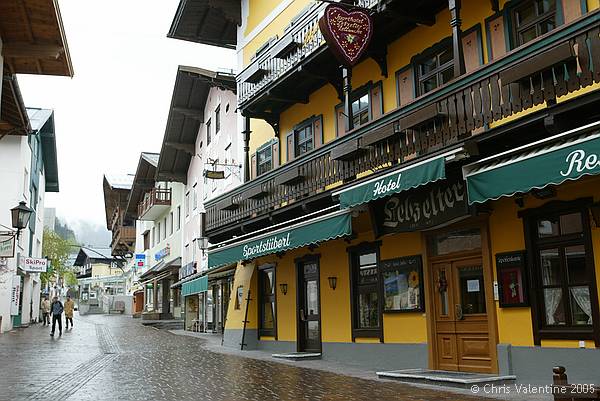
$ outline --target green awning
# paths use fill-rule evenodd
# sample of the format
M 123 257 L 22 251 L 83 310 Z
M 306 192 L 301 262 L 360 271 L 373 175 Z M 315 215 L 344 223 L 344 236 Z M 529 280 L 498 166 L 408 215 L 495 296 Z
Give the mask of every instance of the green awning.
M 253 259 L 258 257 L 304 246 L 348 235 L 352 233 L 350 210 L 344 210 L 315 218 L 253 237 L 220 247 L 208 250 L 208 268 L 212 268 L 240 261 Z
M 593 133 L 579 134 L 574 137 L 565 138 L 566 134 L 576 133 L 591 126 L 588 126 L 562 134 L 507 152 L 487 158 L 475 164 L 467 166 L 463 170 L 467 184 L 469 204 L 480 203 L 506 196 L 527 192 L 533 189 L 540 189 L 550 185 L 557 185 L 569 180 L 576 180 L 585 175 L 595 175 L 600 174 L 600 134 L 597 130 Z M 598 123 L 592 125 L 598 127 Z
M 344 209 L 369 202 L 373 200 L 381 198 L 445 178 L 445 155 L 435 157 L 401 168 L 388 173 L 344 189 L 333 194 L 339 196 L 340 208 Z
M 182 296 L 187 296 L 196 294 L 201 293 L 207 291 L 208 287 L 208 276 L 203 276 L 187 282 L 182 284 L 182 291 L 181 289 Z

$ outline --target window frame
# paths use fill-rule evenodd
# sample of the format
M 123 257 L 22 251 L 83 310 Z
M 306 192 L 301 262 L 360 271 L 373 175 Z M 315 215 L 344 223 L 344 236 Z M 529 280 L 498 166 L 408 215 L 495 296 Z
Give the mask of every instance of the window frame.
M 294 139 L 294 157 L 297 158 L 301 156 L 310 152 L 315 149 L 315 140 L 314 136 L 313 123 L 314 119 L 310 118 L 294 127 L 293 131 Z M 298 136 L 299 132 L 309 130 L 310 130 L 310 138 L 311 148 L 306 150 L 305 152 L 299 153 L 299 146 L 309 142 L 309 140 L 304 140 L 301 144 L 298 140 Z
M 277 339 L 277 285 L 275 264 L 269 263 L 257 267 L 258 276 L 258 319 L 258 331 L 259 337 L 264 336 L 270 336 Z M 271 298 L 268 301 L 273 303 L 273 310 L 274 314 L 273 319 L 273 328 L 264 328 L 264 323 L 263 306 L 265 303 L 265 297 Z M 273 276 L 273 292 L 270 294 L 264 294 L 263 282 L 265 274 L 268 274 L 268 272 L 272 272 Z
M 553 13 L 554 21 L 554 28 L 550 32 L 563 24 L 559 8 L 563 6 L 561 0 L 555 0 L 555 7 L 554 11 L 550 11 L 540 15 L 537 15 L 538 8 L 537 4 L 537 0 L 527 0 L 518 3 L 511 7 L 508 14 L 509 15 L 510 23 L 511 48 L 514 49 L 524 45 L 546 34 L 539 34 L 538 24 L 548 19 L 548 17 Z M 522 27 L 517 27 L 517 15 L 519 11 L 527 7 L 530 3 L 534 4 L 536 15 L 533 20 L 529 22 Z M 536 29 L 536 36 L 528 42 L 522 43 L 520 36 L 521 32 L 529 29 L 534 26 Z
M 270 141 L 258 148 L 256 152 L 256 176 L 258 177 L 272 170 L 273 170 L 273 155 L 272 142 Z M 270 156 L 268 162 L 260 163 L 260 154 L 268 150 L 270 152 Z M 269 168 L 261 172 L 261 165 L 267 164 L 269 162 Z
M 211 119 L 207 119 L 209 120 L 206 123 L 206 141 L 208 147 L 211 143 Z
M 418 97 L 434 91 L 452 81 L 453 77 L 449 82 L 440 84 L 439 81 L 439 75 L 443 72 L 454 66 L 454 59 L 452 37 L 450 36 L 443 39 L 434 45 L 412 58 L 410 65 L 413 67 L 414 85 L 413 90 L 417 98 Z M 430 59 L 435 56 L 436 58 L 436 62 L 437 66 L 431 71 L 421 76 L 421 66 L 425 60 Z M 437 82 L 437 86 L 431 90 L 426 92 L 422 92 L 421 83 L 429 79 L 435 75 Z M 448 50 L 452 52 L 452 56 L 451 60 L 441 65 L 439 63 L 439 59 L 441 54 Z M 452 75 L 454 76 L 454 70 Z
M 367 116 L 367 120 L 364 124 L 353 122 L 353 129 L 361 126 L 367 124 L 373 120 L 372 115 L 371 107 L 372 103 L 371 94 L 371 89 L 374 85 L 368 84 L 358 88 L 351 94 L 350 99 L 350 108 L 354 103 L 354 102 L 358 101 L 366 95 L 368 100 L 366 106 Z M 353 113 L 352 114 L 354 120 L 357 114 Z
M 527 251 L 529 282 L 530 288 L 531 312 L 533 330 L 534 344 L 541 345 L 541 339 L 580 340 L 594 340 L 596 347 L 600 346 L 600 315 L 598 301 L 598 294 L 593 252 L 589 211 L 589 207 L 593 201 L 591 198 L 583 198 L 573 201 L 552 201 L 538 208 L 526 210 L 519 213 L 519 217 L 523 218 L 524 233 Z M 592 310 L 592 326 L 583 326 L 579 327 L 572 324 L 561 326 L 556 325 L 550 326 L 545 323 L 546 318 L 544 306 L 544 296 L 543 289 L 554 287 L 563 289 L 571 287 L 582 286 L 587 284 L 569 286 L 568 281 L 564 280 L 565 276 L 564 261 L 561 259 L 561 275 L 563 279 L 561 284 L 554 286 L 543 286 L 542 273 L 538 256 L 540 250 L 556 247 L 561 255 L 560 249 L 576 245 L 583 245 L 585 249 L 586 276 Z M 538 238 L 537 228 L 537 221 L 541 218 L 551 218 L 572 213 L 580 213 L 582 218 L 582 234 L 560 235 L 548 238 Z M 566 319 L 571 317 L 570 296 L 564 303 Z
M 374 242 L 364 242 L 355 246 L 349 247 L 347 249 L 350 271 L 350 295 L 351 317 L 351 327 L 352 341 L 354 342 L 356 338 L 379 338 L 380 342 L 384 343 L 383 332 L 383 294 L 380 251 L 381 241 Z M 358 320 L 359 296 L 360 292 L 358 283 L 359 255 L 368 253 L 376 253 L 377 283 L 363 286 L 375 287 L 378 299 L 378 306 L 379 326 L 376 328 L 359 328 Z

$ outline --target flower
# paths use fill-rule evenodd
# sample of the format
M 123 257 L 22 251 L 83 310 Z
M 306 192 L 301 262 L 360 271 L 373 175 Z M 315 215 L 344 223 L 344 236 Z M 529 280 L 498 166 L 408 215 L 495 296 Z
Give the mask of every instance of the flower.
M 419 276 L 417 272 L 415 271 L 411 271 L 409 275 L 409 285 L 413 288 L 414 288 L 418 287 L 419 283 Z

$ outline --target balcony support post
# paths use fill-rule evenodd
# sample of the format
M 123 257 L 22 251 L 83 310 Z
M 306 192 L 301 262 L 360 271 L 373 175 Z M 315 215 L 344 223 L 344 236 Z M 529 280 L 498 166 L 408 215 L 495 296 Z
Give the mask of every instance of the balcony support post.
M 244 144 L 244 161 L 245 159 L 244 168 L 244 182 L 250 181 L 250 162 L 249 151 L 250 149 L 249 144 L 251 131 L 250 126 L 250 117 L 244 117 L 244 130 L 242 131 Z
M 453 54 L 454 58 L 454 76 L 455 78 L 459 77 L 465 73 L 465 66 L 464 55 L 462 45 L 462 37 L 461 24 L 462 22 L 460 16 L 461 0 L 448 0 L 449 8 L 451 15 L 450 24 L 452 28 Z
M 346 132 L 352 131 L 353 127 L 353 117 L 351 96 L 352 90 L 352 86 L 351 82 L 352 78 L 352 72 L 351 68 L 346 67 L 342 67 L 343 88 L 344 94 L 344 111 L 346 118 Z

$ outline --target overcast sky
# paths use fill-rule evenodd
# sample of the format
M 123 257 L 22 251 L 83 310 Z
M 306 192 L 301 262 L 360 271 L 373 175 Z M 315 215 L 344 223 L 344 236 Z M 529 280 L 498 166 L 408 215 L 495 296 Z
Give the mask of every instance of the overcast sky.
M 103 173 L 134 173 L 141 151 L 159 152 L 164 132 L 177 68 L 180 64 L 212 69 L 236 67 L 234 51 L 168 38 L 166 36 L 176 10 L 179 0 L 59 0 L 64 25 L 75 74 L 74 78 L 19 75 L 19 82 L 26 106 L 54 109 L 57 140 L 60 194 L 47 194 L 46 207 L 56 207 L 58 216 L 64 219 L 77 229 L 81 222 L 105 225 L 102 180 Z

